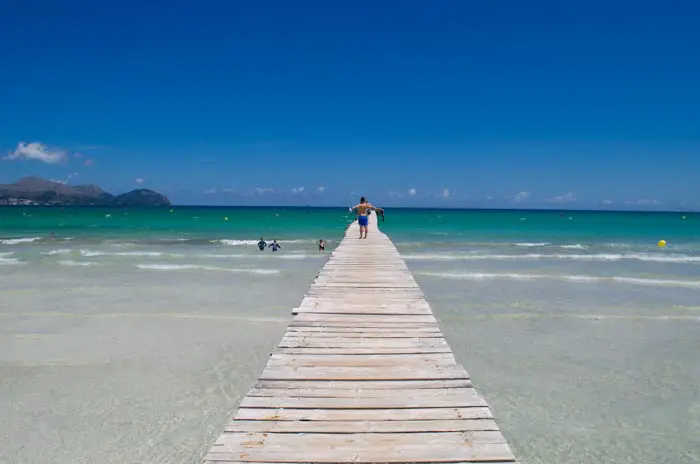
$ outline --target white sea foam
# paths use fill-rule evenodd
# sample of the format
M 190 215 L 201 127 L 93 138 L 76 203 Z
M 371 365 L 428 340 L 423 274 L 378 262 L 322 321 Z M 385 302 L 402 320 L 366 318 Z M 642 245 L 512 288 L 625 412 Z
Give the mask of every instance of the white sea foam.
M 673 286 L 693 288 L 700 288 L 700 281 L 661 279 L 639 278 L 615 276 L 608 277 L 579 275 L 561 275 L 539 274 L 517 273 L 493 273 L 471 272 L 462 273 L 438 272 L 420 272 L 421 275 L 444 278 L 448 278 L 470 280 L 492 280 L 497 279 L 520 280 L 559 280 L 584 283 L 615 282 L 637 285 L 654 286 Z
M 24 263 L 20 260 L 16 258 L 10 258 L 0 257 L 0 266 L 6 266 L 22 264 Z
M 45 255 L 54 255 L 65 254 L 69 254 L 74 250 L 68 249 L 54 249 L 56 250 L 51 250 L 47 252 L 43 252 L 40 254 Z
M 483 260 L 499 260 L 503 261 L 512 260 L 563 260 L 586 261 L 609 261 L 634 260 L 648 262 L 671 263 L 700 263 L 700 256 L 678 255 L 645 253 L 638 253 L 616 254 L 611 253 L 593 254 L 534 254 L 515 254 L 511 255 L 499 254 L 464 254 L 460 255 L 454 254 L 428 254 L 404 255 L 403 258 L 407 260 Z
M 41 239 L 41 237 L 23 237 L 25 238 L 7 239 L 0 240 L 0 244 L 9 245 L 14 245 L 28 243 L 32 243 L 37 241 Z
M 156 263 L 154 264 L 140 264 L 136 265 L 137 268 L 143 270 L 169 271 L 192 270 L 217 271 L 222 272 L 235 272 L 257 274 L 276 274 L 280 272 L 278 269 L 264 269 L 224 268 L 212 266 L 189 264 L 160 264 Z
M 569 245 L 561 245 L 560 248 L 567 249 L 584 249 L 588 248 L 584 245 L 580 244 L 573 244 Z
M 61 265 L 63 266 L 74 267 L 88 267 L 93 265 L 97 263 L 95 263 L 86 261 L 84 261 L 62 260 L 57 262 Z
M 550 244 L 546 242 L 542 242 L 532 243 L 525 242 L 523 243 L 517 243 L 513 244 L 516 246 L 523 247 L 541 247 L 549 245 Z
M 178 253 L 170 253 L 150 251 L 141 251 L 119 252 L 91 251 L 93 250 L 80 250 L 80 254 L 85 257 L 110 256 L 121 256 L 144 257 L 185 257 L 186 255 Z

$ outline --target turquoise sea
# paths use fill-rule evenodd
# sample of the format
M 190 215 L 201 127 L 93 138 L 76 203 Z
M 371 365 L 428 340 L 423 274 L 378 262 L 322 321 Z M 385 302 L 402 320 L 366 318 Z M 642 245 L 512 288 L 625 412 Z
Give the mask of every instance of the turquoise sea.
M 396 244 L 428 298 L 454 351 L 496 413 L 499 424 L 523 463 L 700 463 L 700 213 L 402 209 L 388 209 L 380 227 Z M 185 368 L 180 365 L 191 355 L 182 353 L 178 360 L 162 361 L 170 342 L 174 351 L 192 346 L 203 357 L 186 369 L 206 363 L 205 349 L 245 349 L 235 343 L 266 320 L 282 331 L 290 313 L 354 218 L 346 208 L 275 208 L 177 207 L 166 209 L 0 207 L 0 367 L 26 364 L 101 355 L 133 364 L 131 389 L 153 371 L 169 381 L 158 388 L 179 388 Z M 171 436 L 161 430 L 161 441 L 135 447 L 123 461 L 142 461 L 170 439 L 178 443 L 179 454 L 161 462 L 188 462 L 207 445 L 195 440 L 202 415 L 192 414 L 192 428 Z M 10 371 L 18 379 L 4 387 L 0 378 L 0 396 L 49 395 L 38 373 Z M 48 412 L 15 413 L 10 434 Z M 226 384 L 223 372 L 245 383 L 231 360 L 217 364 L 216 377 Z M 235 398 L 215 389 L 206 391 L 215 411 Z M 206 419 L 212 440 L 227 417 L 225 409 Z M 42 439 L 58 447 L 68 442 L 79 448 L 81 434 Z M 281 242 L 280 252 L 259 251 L 255 245 L 260 237 Z M 19 453 L 42 447 L 18 434 L 12 436 Z M 140 396 L 154 394 L 151 403 L 139 406 L 144 412 L 165 393 L 152 386 Z M 60 382 L 76 387 L 77 377 L 60 374 Z M 102 430 L 105 417 L 95 418 L 92 430 Z M 164 334 L 165 326 L 178 331 L 177 341 Z M 316 249 L 319 238 L 327 242 L 325 254 Z M 162 411 L 153 409 L 155 424 Z M 148 320 L 132 318 L 148 313 Z M 75 409 L 83 399 L 75 397 Z

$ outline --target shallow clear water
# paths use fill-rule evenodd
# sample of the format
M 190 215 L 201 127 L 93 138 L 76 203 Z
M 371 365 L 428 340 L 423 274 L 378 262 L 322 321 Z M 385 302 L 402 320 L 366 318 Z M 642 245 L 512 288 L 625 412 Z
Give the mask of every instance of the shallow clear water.
M 73 462 L 87 456 L 106 462 L 193 462 L 220 431 L 239 398 L 248 389 L 287 324 L 291 308 L 298 302 L 353 218 L 344 208 L 179 208 L 139 210 L 91 208 L 0 208 L 0 416 L 5 417 L 0 462 L 35 462 L 60 449 L 50 462 Z M 510 211 L 390 210 L 380 227 L 393 239 L 425 292 L 454 351 L 493 408 L 501 427 L 522 463 L 700 463 L 700 277 L 700 216 L 680 213 L 621 213 Z M 280 252 L 258 251 L 255 244 L 261 235 L 281 242 Z M 316 242 L 322 238 L 328 243 L 326 253 L 318 253 Z M 661 238 L 669 243 L 664 249 L 656 245 Z

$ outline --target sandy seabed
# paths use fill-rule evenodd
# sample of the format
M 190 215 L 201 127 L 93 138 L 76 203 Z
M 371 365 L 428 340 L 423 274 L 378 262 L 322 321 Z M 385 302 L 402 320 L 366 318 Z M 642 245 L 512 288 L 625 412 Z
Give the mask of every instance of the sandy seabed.
M 30 266 L 11 266 L 0 273 L 0 463 L 199 463 L 263 368 L 289 322 L 291 308 L 299 303 L 322 263 L 315 259 L 272 262 L 281 272 L 272 275 L 190 270 L 143 271 L 110 267 L 77 267 L 50 273 Z M 615 284 L 554 283 L 550 281 L 461 281 L 420 275 L 421 265 L 411 265 L 458 359 L 470 373 L 477 389 L 488 400 L 503 432 L 522 464 L 690 464 L 700 462 L 700 310 L 696 302 L 700 291 Z
M 291 309 L 300 302 L 319 267 L 319 261 L 297 264 L 293 272 L 265 275 L 186 271 L 168 272 L 132 271 L 128 273 L 79 268 L 37 276 L 35 268 L 16 266 L 0 280 L 0 462 L 7 463 L 197 463 L 211 446 L 268 360 L 268 355 L 279 342 L 291 317 Z

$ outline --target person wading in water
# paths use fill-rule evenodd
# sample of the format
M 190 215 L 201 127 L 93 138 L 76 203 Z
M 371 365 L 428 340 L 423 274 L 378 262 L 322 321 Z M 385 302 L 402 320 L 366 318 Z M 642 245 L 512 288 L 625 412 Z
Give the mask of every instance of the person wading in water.
M 371 210 L 375 209 L 375 207 L 365 200 L 367 199 L 361 196 L 360 203 L 351 208 L 351 210 L 355 210 L 358 215 L 358 222 L 360 229 L 360 239 L 367 239 L 368 225 L 368 215 Z M 363 229 L 364 231 L 364 237 L 363 234 Z

